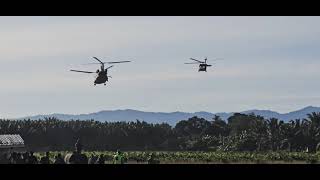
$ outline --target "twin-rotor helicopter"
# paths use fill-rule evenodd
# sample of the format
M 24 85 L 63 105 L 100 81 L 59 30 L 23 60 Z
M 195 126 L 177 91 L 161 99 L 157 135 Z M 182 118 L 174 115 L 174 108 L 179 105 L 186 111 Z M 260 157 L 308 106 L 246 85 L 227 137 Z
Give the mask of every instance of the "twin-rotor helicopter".
M 108 82 L 109 78 L 113 78 L 110 76 L 108 76 L 108 69 L 112 68 L 114 66 L 112 65 L 106 68 L 103 66 L 106 64 L 126 63 L 132 61 L 121 61 L 107 62 L 103 62 L 99 59 L 96 57 L 92 57 L 100 63 L 87 63 L 90 64 L 101 64 L 100 71 L 99 68 L 96 72 L 77 70 L 69 70 L 74 72 L 89 73 L 95 73 L 97 74 L 96 78 L 94 82 L 94 85 L 98 84 L 102 84 L 106 85 L 106 82 Z M 193 58 L 189 58 L 194 61 L 196 62 L 186 63 L 184 64 L 199 64 L 199 67 L 198 72 L 204 71 L 207 72 L 207 67 L 211 67 L 213 65 L 207 64 L 207 58 L 204 59 L 204 61 L 201 61 Z M 220 58 L 218 59 L 214 59 L 217 60 L 222 59 Z
M 108 64 L 125 63 L 130 62 L 132 61 L 121 61 L 107 62 L 103 62 L 99 59 L 96 57 L 92 57 L 100 63 L 87 63 L 90 64 L 101 64 L 100 70 L 98 69 L 97 68 L 96 72 L 85 71 L 77 70 L 69 70 L 74 72 L 89 73 L 96 73 L 97 75 L 97 76 L 94 82 L 94 85 L 98 84 L 102 84 L 106 85 L 106 82 L 110 79 L 108 78 L 113 78 L 110 76 L 108 76 L 108 69 L 112 68 L 113 66 L 113 65 L 106 68 L 104 68 L 104 66 L 106 63 Z

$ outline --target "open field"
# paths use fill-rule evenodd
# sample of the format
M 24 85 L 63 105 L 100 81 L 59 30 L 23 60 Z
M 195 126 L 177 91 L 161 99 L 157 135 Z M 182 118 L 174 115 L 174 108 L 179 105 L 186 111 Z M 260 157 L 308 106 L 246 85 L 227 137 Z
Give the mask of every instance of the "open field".
M 160 164 L 318 164 L 320 159 L 320 153 L 313 153 L 315 154 L 300 152 L 274 152 L 260 153 L 252 152 L 254 153 L 244 152 L 153 152 L 156 160 L 160 160 Z M 149 156 L 150 152 L 135 151 L 137 152 L 124 152 L 128 164 L 146 164 Z M 112 163 L 112 159 L 114 152 L 107 151 L 101 152 L 96 151 L 92 152 L 84 152 L 89 158 L 93 155 L 99 156 L 100 154 L 104 154 L 106 158 L 106 163 L 108 164 Z M 60 153 L 64 155 L 69 152 L 51 152 L 50 157 L 52 162 L 56 154 Z M 36 156 L 40 157 L 44 156 L 44 153 L 36 153 Z

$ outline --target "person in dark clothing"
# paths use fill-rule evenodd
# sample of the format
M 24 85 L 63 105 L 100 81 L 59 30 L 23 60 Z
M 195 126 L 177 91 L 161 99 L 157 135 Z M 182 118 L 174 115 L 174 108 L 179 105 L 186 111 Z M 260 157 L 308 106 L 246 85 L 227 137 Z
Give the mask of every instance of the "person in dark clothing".
M 160 162 L 160 161 L 155 159 L 155 157 L 154 153 L 151 153 L 150 156 L 149 155 L 147 162 L 148 160 L 148 164 L 159 164 Z
M 24 164 L 24 161 L 21 153 L 17 153 L 16 160 L 16 164 Z
M 105 164 L 105 158 L 103 154 L 101 154 L 98 160 L 98 164 Z
M 23 162 L 24 164 L 28 164 L 29 162 L 29 153 L 27 152 L 26 151 L 23 155 Z
M 77 155 L 76 151 L 73 151 L 73 152 L 68 161 L 66 162 L 69 162 L 71 164 L 75 164 L 76 162 L 76 153 Z
M 93 154 L 92 154 L 90 158 L 89 157 L 89 162 L 87 163 L 92 164 L 96 164 L 98 159 L 98 156 L 97 156 Z
M 49 152 L 46 152 L 46 156 L 41 158 L 40 163 L 41 164 L 50 164 Z
M 83 147 L 81 143 L 80 144 L 80 140 L 79 138 L 75 144 L 75 151 L 71 154 L 67 154 L 65 158 L 66 160 L 64 161 L 68 164 L 88 164 L 89 160 L 89 158 L 84 154 L 82 154 L 82 149 Z
M 17 153 L 16 152 L 12 152 L 9 159 L 9 163 L 12 164 L 17 164 Z
M 35 153 L 31 151 L 30 153 L 29 160 L 29 164 L 38 164 L 38 160 L 34 155 L 33 153 Z
M 69 162 L 71 164 L 88 164 L 88 158 L 85 154 L 81 154 L 81 152 L 74 151 L 70 157 Z
M 126 159 L 123 153 L 119 150 L 117 150 L 116 154 L 114 156 L 113 160 L 113 164 L 124 164 L 126 160 Z
M 54 164 L 65 164 L 64 159 L 63 159 L 61 154 L 60 153 L 55 157 L 55 161 Z
M 10 164 L 10 162 L 8 158 L 8 155 L 6 153 L 2 155 L 1 159 L 0 164 Z

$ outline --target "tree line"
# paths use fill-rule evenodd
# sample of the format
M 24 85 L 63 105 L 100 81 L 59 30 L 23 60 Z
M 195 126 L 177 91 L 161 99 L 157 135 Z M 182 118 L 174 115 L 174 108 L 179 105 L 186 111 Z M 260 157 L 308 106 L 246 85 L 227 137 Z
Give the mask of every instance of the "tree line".
M 165 123 L 159 124 L 152 124 L 137 120 L 134 122 L 100 122 L 92 120 L 83 121 L 79 120 L 75 120 L 65 121 L 54 118 L 48 118 L 36 120 L 0 120 L 0 134 L 20 134 L 24 140 L 27 148 L 35 151 L 42 148 L 52 151 L 60 151 L 73 150 L 76 139 L 80 138 L 84 146 L 84 149 L 90 151 L 112 151 L 119 149 L 126 151 L 144 151 L 148 150 L 167 151 L 258 151 L 292 151 L 300 152 L 302 151 L 315 152 L 320 148 L 320 113 L 309 113 L 306 119 L 298 119 L 287 122 L 282 121 L 275 118 L 266 119 L 259 115 L 235 113 L 224 122 L 219 116 L 214 116 L 211 120 L 195 117 L 180 121 L 173 127 Z

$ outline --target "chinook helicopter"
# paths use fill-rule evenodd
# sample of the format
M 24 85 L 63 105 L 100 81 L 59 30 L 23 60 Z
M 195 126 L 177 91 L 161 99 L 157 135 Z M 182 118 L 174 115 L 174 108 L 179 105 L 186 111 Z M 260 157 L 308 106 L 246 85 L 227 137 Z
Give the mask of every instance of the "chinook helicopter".
M 207 57 L 203 60 L 205 61 L 201 61 L 193 58 L 189 58 L 192 60 L 197 62 L 187 63 L 184 64 L 199 64 L 199 67 L 198 72 L 203 71 L 207 72 L 207 67 L 213 66 L 208 64 L 207 63 Z M 214 59 L 216 60 L 220 60 L 223 58 L 217 58 L 219 59 Z
M 98 84 L 102 84 L 106 85 L 106 82 L 110 79 L 108 78 L 113 78 L 110 76 L 108 76 L 108 69 L 112 68 L 113 66 L 113 65 L 106 68 L 105 70 L 104 65 L 105 63 L 110 64 L 123 63 L 132 62 L 130 61 L 123 61 L 107 62 L 103 62 L 96 57 L 92 57 L 100 63 L 87 63 L 90 64 L 101 64 L 101 70 L 96 70 L 96 72 L 85 71 L 77 70 L 69 70 L 74 72 L 89 73 L 96 73 L 97 75 L 97 76 L 94 82 L 94 85 Z

